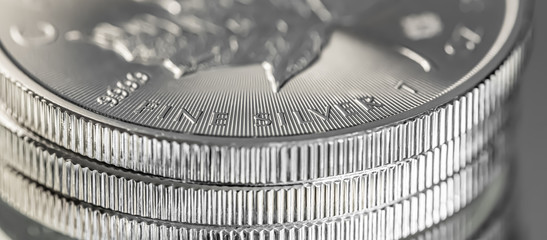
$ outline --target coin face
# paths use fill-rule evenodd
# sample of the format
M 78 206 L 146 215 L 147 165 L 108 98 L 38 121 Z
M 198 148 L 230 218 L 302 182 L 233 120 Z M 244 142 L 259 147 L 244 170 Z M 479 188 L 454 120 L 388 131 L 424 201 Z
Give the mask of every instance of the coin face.
M 406 119 L 447 102 L 478 83 L 496 68 L 512 47 L 523 1 L 512 0 L 408 1 L 393 1 L 388 6 L 376 1 L 290 1 L 286 0 L 182 1 L 169 0 L 99 1 L 2 1 L 0 12 L 0 40 L 5 54 L 29 79 L 19 81 L 24 85 L 37 83 L 41 86 L 32 88 L 35 93 L 53 101 L 65 101 L 69 110 L 120 128 L 143 129 L 181 136 L 261 138 L 266 137 L 329 136 L 365 130 Z

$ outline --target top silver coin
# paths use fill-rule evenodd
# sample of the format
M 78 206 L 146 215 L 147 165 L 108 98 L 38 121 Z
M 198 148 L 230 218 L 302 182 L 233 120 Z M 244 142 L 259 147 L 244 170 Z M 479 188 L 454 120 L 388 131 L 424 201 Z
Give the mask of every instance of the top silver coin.
M 1 0 L 0 19 L 0 40 L 6 56 L 1 59 L 4 70 L 13 75 L 26 75 L 16 79 L 37 94 L 79 115 L 121 129 L 177 139 L 187 139 L 210 142 L 227 137 L 238 137 L 240 141 L 259 142 L 266 137 L 295 140 L 346 134 L 397 122 L 442 105 L 467 91 L 484 79 L 498 66 L 514 45 L 524 1 L 512 0 L 407 1 L 311 0 L 229 0 L 207 1 L 184 0 L 82 1 L 67 0 L 49 1 L 15 1 Z

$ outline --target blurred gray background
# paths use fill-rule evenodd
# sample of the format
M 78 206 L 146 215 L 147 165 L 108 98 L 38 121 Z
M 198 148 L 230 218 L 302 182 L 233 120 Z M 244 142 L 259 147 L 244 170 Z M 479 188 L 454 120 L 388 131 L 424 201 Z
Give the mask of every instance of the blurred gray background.
M 535 0 L 535 39 L 533 52 L 524 74 L 520 92 L 520 110 L 521 115 L 519 119 L 517 143 L 519 152 L 518 163 L 518 179 L 516 192 L 522 196 L 518 200 L 520 216 L 521 233 L 525 239 L 536 240 L 547 239 L 547 115 L 547 0 Z

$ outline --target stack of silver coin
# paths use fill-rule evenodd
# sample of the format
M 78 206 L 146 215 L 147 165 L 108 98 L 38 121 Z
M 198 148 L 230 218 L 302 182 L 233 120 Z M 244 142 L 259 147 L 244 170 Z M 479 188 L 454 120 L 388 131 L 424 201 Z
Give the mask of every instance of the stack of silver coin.
M 64 236 L 80 239 L 238 239 L 242 240 L 307 239 L 499 239 L 509 236 L 510 227 L 502 206 L 511 182 L 511 129 L 514 105 L 513 93 L 528 52 L 531 2 L 524 0 L 418 0 L 414 1 L 344 0 L 176 0 L 16 1 L 0 0 L 0 125 L 0 212 L 0 225 L 9 237 L 16 238 L 57 239 Z

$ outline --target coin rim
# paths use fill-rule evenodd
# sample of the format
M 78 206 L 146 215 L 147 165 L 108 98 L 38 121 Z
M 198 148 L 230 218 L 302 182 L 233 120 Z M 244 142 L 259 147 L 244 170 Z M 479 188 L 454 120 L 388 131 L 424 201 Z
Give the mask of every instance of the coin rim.
M 3 48 L 0 54 L 0 71 L 4 73 L 39 96 L 61 108 L 80 117 L 93 122 L 101 123 L 105 128 L 118 129 L 142 136 L 150 136 L 160 139 L 183 141 L 189 143 L 238 146 L 258 146 L 267 145 L 321 141 L 348 137 L 366 132 L 374 131 L 379 128 L 395 125 L 410 119 L 416 118 L 439 106 L 445 105 L 457 97 L 465 94 L 475 86 L 486 79 L 507 57 L 519 41 L 525 34 L 530 21 L 531 6 L 531 0 L 507 0 L 506 15 L 505 19 L 497 39 L 479 65 L 487 59 L 488 55 L 495 54 L 483 67 L 477 70 L 477 65 L 467 76 L 468 80 L 459 80 L 454 87 L 441 92 L 439 96 L 416 108 L 375 121 L 351 127 L 319 133 L 284 136 L 260 137 L 239 137 L 211 136 L 177 132 L 150 127 L 114 118 L 86 109 L 48 90 L 32 79 L 23 69 L 18 67 L 16 61 L 12 61 Z M 510 10 L 514 7 L 518 9 L 511 16 Z M 508 34 L 507 38 L 502 39 L 502 34 Z M 515 18 L 513 23 L 507 20 Z M 498 47 L 500 51 L 492 51 Z
M 426 189 L 423 193 L 382 209 L 375 210 L 371 213 L 350 215 L 343 217 L 320 221 L 251 226 L 246 225 L 225 227 L 216 225 L 210 225 L 182 223 L 146 218 L 114 211 L 106 209 L 72 199 L 61 197 L 56 193 L 28 179 L 15 171 L 1 169 L 16 179 L 1 179 L 0 180 L 0 198 L 11 206 L 30 218 L 62 233 L 75 234 L 88 233 L 86 234 L 119 233 L 116 229 L 126 229 L 128 223 L 137 228 L 145 227 L 150 233 L 160 234 L 156 230 L 163 229 L 167 232 L 176 231 L 198 234 L 203 233 L 207 236 L 214 235 L 246 234 L 253 235 L 264 233 L 271 233 L 280 234 L 303 231 L 307 232 L 313 229 L 331 228 L 335 229 L 341 225 L 349 229 L 361 218 L 368 216 L 377 219 L 387 219 L 382 213 L 389 213 L 400 207 L 411 207 L 414 203 L 418 204 L 418 213 L 427 215 L 415 217 L 424 221 L 417 222 L 417 232 L 423 231 L 436 224 L 442 222 L 447 218 L 466 210 L 468 206 L 481 200 L 481 196 L 490 195 L 493 183 L 498 182 L 508 177 L 510 169 L 506 166 L 501 166 L 482 184 L 475 185 L 471 183 L 469 195 L 449 202 L 453 211 L 446 208 L 441 208 L 447 215 L 443 219 L 443 215 L 427 214 L 427 210 L 434 207 L 426 204 L 422 205 L 422 200 L 437 198 L 442 199 L 435 192 L 440 192 L 439 188 Z M 494 199 L 498 202 L 502 200 L 499 191 Z M 83 227 L 89 231 L 79 232 Z M 12 185 L 3 181 L 12 180 Z M 378 226 L 381 226 L 382 220 L 378 220 Z M 71 225 L 75 229 L 65 229 Z M 98 227 L 106 231 L 96 231 Z M 271 239 L 265 237 L 261 237 L 258 239 Z M 466 177 L 476 176 L 474 173 Z M 21 184 L 29 189 L 21 188 Z M 471 177 L 475 181 L 482 181 Z M 86 220 L 87 224 L 81 225 Z M 25 201 L 19 201 L 22 197 Z M 112 225 L 117 227 L 111 229 Z
M 179 208 L 182 202 L 186 202 L 185 207 L 192 209 L 208 209 L 207 205 L 200 204 L 200 199 L 216 199 L 221 196 L 231 199 L 238 194 L 248 197 L 252 192 L 254 201 L 258 205 L 259 195 L 263 195 L 265 202 L 271 192 L 277 201 L 288 202 L 291 194 L 294 202 L 299 199 L 294 205 L 305 204 L 310 200 L 306 193 L 316 187 L 324 187 L 325 192 L 329 192 L 338 186 L 347 193 L 356 187 L 363 178 L 374 179 L 375 188 L 382 187 L 392 189 L 386 186 L 395 186 L 399 181 L 392 179 L 398 171 L 389 169 L 399 169 L 401 164 L 411 167 L 416 166 L 417 179 L 410 171 L 407 179 L 400 179 L 401 183 L 407 181 L 411 183 L 407 191 L 403 190 L 399 193 L 395 190 L 374 196 L 373 203 L 357 207 L 356 212 L 367 212 L 397 203 L 447 181 L 462 172 L 472 172 L 481 169 L 480 165 L 485 164 L 489 168 L 504 164 L 505 154 L 502 148 L 506 144 L 503 131 L 485 129 L 489 134 L 482 136 L 481 132 L 472 133 L 453 142 L 461 142 L 457 153 L 451 157 L 449 152 L 441 153 L 443 146 L 387 167 L 375 168 L 357 174 L 344 175 L 331 179 L 301 184 L 278 185 L 272 186 L 187 184 L 165 181 L 160 178 L 153 178 L 129 172 L 122 172 L 100 166 L 85 159 L 78 159 L 74 155 L 65 151 L 53 149 L 24 135 L 20 136 L 17 130 L 1 127 L 0 138 L 13 139 L 15 148 L 8 143 L 6 151 L 13 151 L 0 160 L 0 167 L 11 169 L 31 180 L 66 197 L 89 203 L 99 207 L 125 213 L 170 221 L 174 220 L 164 219 L 156 208 L 164 203 L 154 199 L 170 191 L 180 191 L 179 197 L 185 196 L 185 200 L 179 199 L 174 206 L 168 205 L 170 210 L 185 211 Z M 351 196 L 334 191 L 332 196 L 342 201 L 359 202 L 358 196 Z M 323 194 L 319 194 L 315 199 L 323 199 L 322 204 L 316 203 L 312 205 L 313 212 L 331 205 Z M 263 207 L 264 220 L 270 219 L 270 214 L 279 212 L 279 205 Z M 239 211 L 248 213 L 261 208 L 254 206 L 250 207 L 234 199 L 232 204 L 243 207 Z M 124 205 L 124 201 L 139 199 L 138 192 L 147 193 L 141 200 L 148 199 L 140 204 Z M 116 189 L 127 191 L 133 188 L 121 203 L 115 195 Z M 455 163 L 447 165 L 445 170 L 437 162 L 452 158 Z M 329 218 L 352 213 L 350 209 L 344 209 L 332 216 L 322 217 Z M 284 220 L 276 223 L 297 222 L 298 212 L 291 212 L 295 219 L 291 221 Z M 23 167 L 28 164 L 35 165 L 39 168 L 33 171 Z M 304 220 L 311 221 L 321 219 L 314 214 L 313 218 Z M 205 224 L 201 218 L 192 224 Z M 424 180 L 420 181 L 420 176 L 431 176 Z M 260 225 L 253 216 L 253 225 Z M 220 217 L 231 214 L 223 211 Z M 222 209 L 217 201 L 215 208 Z M 427 163 L 435 163 L 431 167 L 427 167 Z M 105 189 L 99 191 L 92 186 Z M 244 222 L 248 221 L 247 217 L 243 216 Z M 371 186 L 364 188 L 369 191 Z M 75 181 L 74 176 L 80 179 Z M 469 137 L 474 141 L 468 141 Z M 113 196 L 111 191 L 115 191 Z M 239 214 L 234 214 L 234 218 Z
M 59 209 L 60 205 L 70 205 L 85 211 L 102 212 L 96 215 L 106 215 L 108 219 L 115 216 L 119 219 L 118 223 L 125 221 L 135 221 L 149 226 L 182 229 L 199 232 L 204 231 L 215 233 L 223 233 L 233 232 L 237 234 L 259 232 L 279 232 L 310 228 L 322 226 L 327 226 L 331 223 L 353 222 L 361 217 L 368 216 L 381 219 L 380 212 L 388 212 L 405 204 L 408 208 L 411 203 L 418 203 L 418 213 L 427 215 L 415 217 L 424 220 L 419 226 L 418 232 L 429 228 L 428 218 L 432 226 L 465 209 L 469 205 L 474 203 L 476 199 L 491 189 L 493 183 L 507 177 L 509 169 L 507 165 L 496 166 L 486 180 L 468 171 L 457 179 L 463 182 L 459 186 L 466 191 L 465 196 L 449 201 L 450 207 L 441 208 L 446 215 L 441 214 L 437 216 L 434 214 L 428 215 L 427 210 L 432 210 L 435 206 L 424 204 L 422 206 L 422 201 L 430 200 L 434 202 L 442 200 L 440 185 L 424 190 L 418 194 L 383 208 L 375 209 L 371 212 L 357 213 L 318 220 L 304 221 L 286 223 L 259 225 L 235 225 L 229 226 L 188 223 L 167 221 L 123 213 L 107 209 L 73 199 L 63 197 L 50 189 L 34 182 L 16 171 L 9 169 L 1 169 L 5 177 L 0 180 L 0 198 L 26 215 L 34 215 L 29 217 L 50 227 L 59 230 L 53 225 L 66 223 L 60 222 L 46 222 L 45 218 L 52 217 L 67 220 L 67 214 L 71 218 L 83 220 L 87 219 L 87 214 L 82 214 L 65 208 Z M 55 210 L 67 211 L 61 214 Z M 27 206 L 33 202 L 36 203 L 31 207 Z M 28 201 L 17 201 L 22 198 Z M 42 211 L 35 211 L 41 207 Z M 502 200 L 496 197 L 497 202 Z M 98 218 L 105 220 L 102 216 Z

